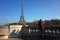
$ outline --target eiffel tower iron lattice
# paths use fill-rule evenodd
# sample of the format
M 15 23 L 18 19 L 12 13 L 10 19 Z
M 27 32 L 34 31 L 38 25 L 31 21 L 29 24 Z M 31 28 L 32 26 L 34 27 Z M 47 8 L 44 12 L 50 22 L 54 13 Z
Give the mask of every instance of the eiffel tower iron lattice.
M 22 9 L 21 16 L 19 22 L 25 22 L 24 14 L 24 10 L 23 5 L 24 7 L 23 0 L 22 1 Z

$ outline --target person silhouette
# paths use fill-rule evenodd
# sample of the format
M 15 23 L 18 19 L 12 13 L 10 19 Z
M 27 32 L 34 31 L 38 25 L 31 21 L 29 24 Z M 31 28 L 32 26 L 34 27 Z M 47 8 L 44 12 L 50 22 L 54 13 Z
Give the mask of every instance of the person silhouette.
M 42 29 L 42 23 L 41 18 L 38 22 L 38 30 Z
M 44 21 L 42 21 L 41 18 L 38 22 L 38 32 L 39 36 L 37 37 L 42 38 L 42 35 L 44 27 Z

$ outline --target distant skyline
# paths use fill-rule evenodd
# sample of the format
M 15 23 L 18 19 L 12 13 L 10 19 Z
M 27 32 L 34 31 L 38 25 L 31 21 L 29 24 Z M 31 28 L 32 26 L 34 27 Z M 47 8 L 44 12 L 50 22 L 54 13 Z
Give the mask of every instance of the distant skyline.
M 29 22 L 41 19 L 43 20 L 56 19 L 60 19 L 60 0 L 24 0 L 24 13 L 25 19 L 28 23 Z M 19 22 L 21 14 L 22 4 L 22 0 L 0 0 L 0 25 L 3 24 L 8 23 Z

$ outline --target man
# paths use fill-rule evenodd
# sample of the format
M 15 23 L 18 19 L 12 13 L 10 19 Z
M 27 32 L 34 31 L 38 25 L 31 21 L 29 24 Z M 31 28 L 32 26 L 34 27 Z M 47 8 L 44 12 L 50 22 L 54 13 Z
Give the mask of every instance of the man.
M 42 34 L 44 27 L 44 21 L 41 20 L 41 18 L 38 22 L 38 29 L 39 33 L 38 31 L 39 37 L 40 38 L 42 38 Z
M 38 22 L 38 30 L 42 30 L 42 23 L 41 18 Z

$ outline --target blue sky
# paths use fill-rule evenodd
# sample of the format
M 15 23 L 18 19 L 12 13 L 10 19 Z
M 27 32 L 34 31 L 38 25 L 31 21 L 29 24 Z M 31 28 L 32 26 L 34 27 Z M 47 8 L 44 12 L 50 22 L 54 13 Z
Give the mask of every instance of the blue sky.
M 60 19 L 60 0 L 24 0 L 24 13 L 25 19 L 28 23 L 28 21 L 32 21 L 41 19 L 45 20 L 54 19 L 58 18 L 56 19 Z M 20 19 L 21 14 L 21 10 L 22 6 L 21 7 L 22 1 L 23 0 L 0 0 L 0 24 L 8 23 L 13 22 L 18 22 Z

